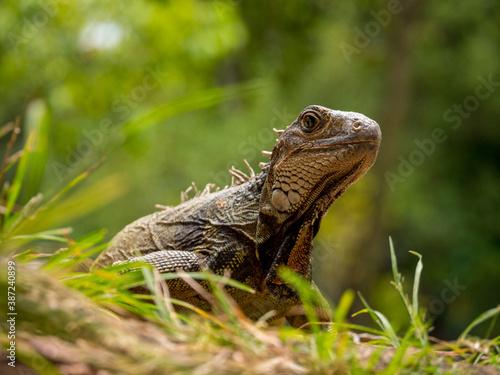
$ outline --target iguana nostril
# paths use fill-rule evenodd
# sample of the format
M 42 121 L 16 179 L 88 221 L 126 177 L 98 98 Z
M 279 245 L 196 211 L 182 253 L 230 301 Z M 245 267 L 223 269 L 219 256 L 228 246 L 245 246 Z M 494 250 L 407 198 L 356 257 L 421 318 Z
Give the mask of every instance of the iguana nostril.
M 361 121 L 355 121 L 352 126 L 354 131 L 358 131 L 362 130 L 365 126 L 365 124 Z

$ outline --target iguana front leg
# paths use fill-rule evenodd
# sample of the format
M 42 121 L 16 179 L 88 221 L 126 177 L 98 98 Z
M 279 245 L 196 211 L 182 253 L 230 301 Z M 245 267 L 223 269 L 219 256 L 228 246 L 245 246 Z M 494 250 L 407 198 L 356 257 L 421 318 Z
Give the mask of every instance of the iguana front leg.
M 125 261 L 117 261 L 112 264 L 126 263 L 138 261 L 147 263 L 151 265 L 161 273 L 174 273 L 180 270 L 187 272 L 198 272 L 207 270 L 207 255 L 201 255 L 195 251 L 160 250 L 140 256 L 134 257 Z M 211 310 L 211 304 L 187 283 L 183 280 L 179 278 L 166 280 L 170 296 L 175 299 L 180 299 L 200 309 L 207 311 Z M 149 294 L 150 292 L 146 286 L 138 286 L 131 289 L 134 292 L 140 294 Z M 186 307 L 176 306 L 177 312 L 185 313 L 189 311 Z M 199 281 L 199 284 L 206 289 L 210 287 L 203 281 Z
M 152 265 L 162 273 L 173 273 L 179 270 L 182 270 L 186 272 L 198 272 L 206 270 L 207 258 L 205 255 L 199 255 L 195 252 L 185 251 L 163 250 L 150 253 L 145 255 L 132 258 L 127 262 L 138 261 L 145 262 Z

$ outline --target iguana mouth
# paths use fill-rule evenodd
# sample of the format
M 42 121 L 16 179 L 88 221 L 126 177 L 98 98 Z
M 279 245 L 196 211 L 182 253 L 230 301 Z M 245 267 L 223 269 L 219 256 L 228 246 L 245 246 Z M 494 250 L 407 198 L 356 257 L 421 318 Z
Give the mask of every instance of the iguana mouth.
M 331 175 L 327 176 L 314 187 L 306 204 L 311 204 L 316 201 L 318 196 L 329 195 L 332 200 L 328 203 L 331 204 L 337 200 L 345 191 L 345 190 L 358 179 L 354 177 L 359 174 L 358 178 L 362 176 L 362 174 L 357 173 L 363 168 L 369 169 L 374 161 L 376 157 L 371 158 L 370 145 L 377 146 L 381 142 L 377 139 L 347 140 L 350 137 L 344 136 L 315 141 L 311 148 L 315 149 L 322 148 L 338 151 L 335 146 L 342 146 L 358 144 L 366 144 L 364 152 L 366 151 L 365 155 L 352 166 L 346 174 L 339 176 L 333 171 Z M 339 151 L 332 156 L 336 157 L 342 153 L 343 147 Z M 373 160 L 371 164 L 369 159 Z M 348 147 L 352 152 L 352 148 Z
M 341 136 L 339 137 L 335 137 L 314 141 L 310 147 L 310 148 L 314 149 L 319 148 L 331 146 L 341 145 L 345 145 L 361 143 L 373 143 L 378 144 L 381 142 L 377 139 L 352 139 L 348 136 Z

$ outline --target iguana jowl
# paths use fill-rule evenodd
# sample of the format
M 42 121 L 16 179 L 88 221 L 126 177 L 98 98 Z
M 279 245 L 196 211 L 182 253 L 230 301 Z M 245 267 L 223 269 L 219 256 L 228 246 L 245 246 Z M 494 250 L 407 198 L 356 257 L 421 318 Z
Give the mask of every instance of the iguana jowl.
M 115 236 L 110 247 L 99 256 L 93 267 L 102 267 L 127 260 L 141 260 L 150 263 L 163 273 L 181 269 L 187 272 L 209 270 L 220 275 L 229 269 L 231 277 L 255 289 L 254 295 L 228 286 L 228 292 L 248 317 L 257 319 L 269 311 L 276 310 L 275 318 L 284 317 L 295 327 L 304 323 L 304 317 L 291 314 L 291 307 L 301 304 L 297 295 L 277 274 L 278 268 L 284 264 L 311 281 L 312 242 L 319 229 L 321 220 L 333 202 L 352 184 L 364 175 L 375 161 L 381 139 L 381 130 L 376 122 L 359 113 L 338 111 L 319 106 L 308 106 L 285 131 L 278 131 L 280 135 L 270 157 L 270 162 L 263 165 L 261 173 L 231 187 L 195 198 L 176 206 L 157 212 L 131 223 Z M 205 310 L 210 310 L 210 304 L 181 279 L 167 281 L 171 297 L 183 300 Z

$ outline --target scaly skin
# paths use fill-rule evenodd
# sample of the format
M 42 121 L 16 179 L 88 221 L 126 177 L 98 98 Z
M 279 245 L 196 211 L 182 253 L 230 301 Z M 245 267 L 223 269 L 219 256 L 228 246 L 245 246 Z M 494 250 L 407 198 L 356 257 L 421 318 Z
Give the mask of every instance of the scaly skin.
M 161 272 L 174 272 L 179 269 L 189 272 L 209 270 L 221 276 L 227 269 L 233 278 L 252 288 L 257 292 L 253 295 L 228 286 L 228 292 L 247 316 L 255 320 L 273 309 L 276 313 L 274 318 L 286 317 L 292 326 L 298 327 L 306 321 L 304 315 L 292 307 L 301 305 L 297 295 L 278 275 L 278 267 L 285 265 L 306 278 L 315 289 L 311 273 L 312 241 L 319 229 L 321 220 L 333 202 L 352 184 L 364 175 L 375 161 L 381 138 L 380 128 L 376 122 L 359 113 L 335 111 L 319 106 L 308 106 L 286 130 L 278 132 L 280 136 L 272 152 L 270 162 L 264 165 L 260 174 L 223 190 L 198 197 L 174 207 L 144 217 L 130 224 L 114 237 L 111 247 L 104 251 L 95 262 L 94 267 L 102 267 L 125 261 L 141 260 L 150 263 Z M 211 308 L 210 304 L 182 280 L 174 279 L 167 282 L 171 296 L 185 301 L 207 311 Z M 237 177 L 241 172 L 233 172 Z

